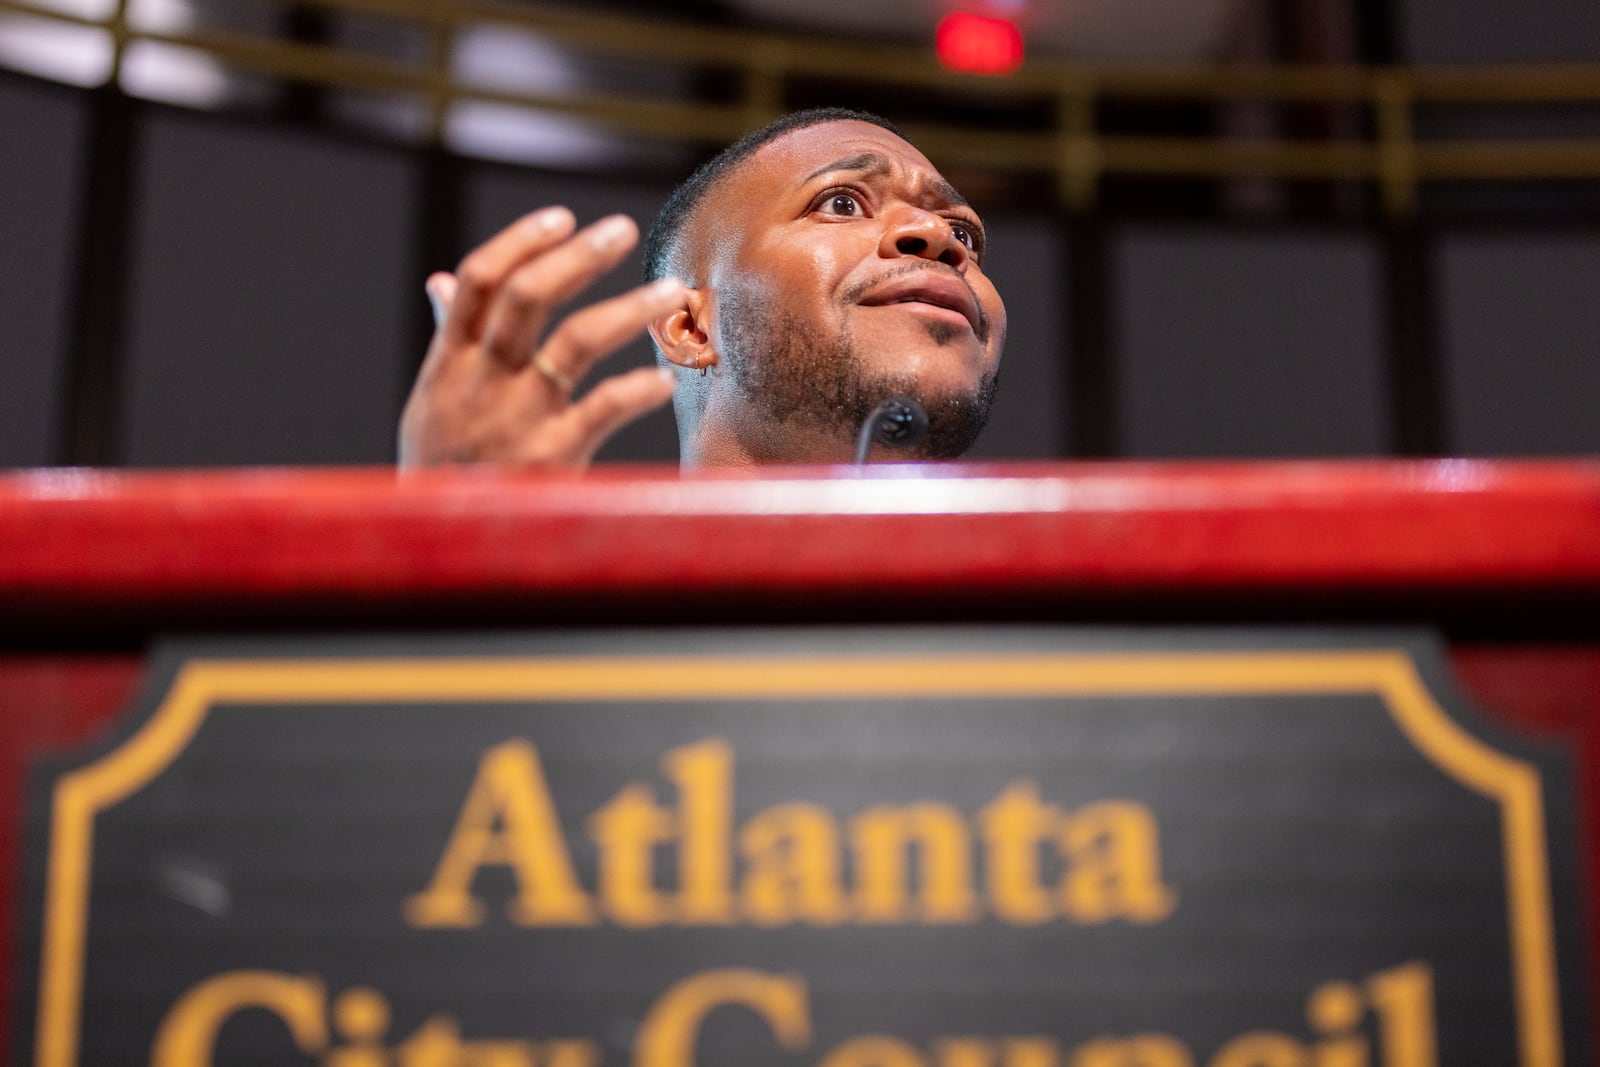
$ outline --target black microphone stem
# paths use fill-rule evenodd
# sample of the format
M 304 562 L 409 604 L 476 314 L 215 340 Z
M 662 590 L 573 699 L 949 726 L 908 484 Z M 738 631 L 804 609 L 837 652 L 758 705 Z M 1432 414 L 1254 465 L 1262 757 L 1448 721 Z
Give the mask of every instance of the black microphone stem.
M 925 410 L 917 401 L 903 397 L 889 397 L 876 406 L 864 421 L 860 429 L 854 461 L 856 465 L 864 464 L 874 441 L 892 448 L 905 448 L 920 442 L 928 431 L 928 417 Z

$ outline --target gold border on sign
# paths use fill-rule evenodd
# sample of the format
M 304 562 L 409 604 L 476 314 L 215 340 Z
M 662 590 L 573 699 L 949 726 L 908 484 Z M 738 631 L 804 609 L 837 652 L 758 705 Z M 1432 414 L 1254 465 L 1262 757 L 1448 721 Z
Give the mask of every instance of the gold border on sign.
M 1561 1067 L 1562 1053 L 1541 777 L 1535 766 L 1495 750 L 1462 729 L 1433 698 L 1407 652 L 1381 649 L 1327 651 L 898 656 L 873 658 L 681 657 L 502 657 L 192 660 L 183 665 L 157 711 L 126 742 L 94 763 L 62 776 L 55 785 L 49 844 L 35 1067 L 73 1067 L 77 1060 L 94 818 L 149 784 L 181 755 L 217 702 L 303 704 L 595 701 L 766 698 L 978 697 L 1377 694 L 1401 732 L 1423 756 L 1460 784 L 1500 804 L 1520 1067 Z

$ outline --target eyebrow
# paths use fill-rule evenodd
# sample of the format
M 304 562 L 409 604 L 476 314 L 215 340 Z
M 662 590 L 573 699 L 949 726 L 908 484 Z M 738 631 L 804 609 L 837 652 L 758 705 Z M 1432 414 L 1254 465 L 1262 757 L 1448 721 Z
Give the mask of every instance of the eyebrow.
M 878 154 L 869 152 L 835 161 L 820 168 L 808 176 L 802 184 L 807 184 L 826 174 L 839 171 L 888 174 L 891 169 L 888 159 Z M 953 185 L 940 176 L 927 181 L 933 193 L 951 205 L 970 208 L 971 204 Z

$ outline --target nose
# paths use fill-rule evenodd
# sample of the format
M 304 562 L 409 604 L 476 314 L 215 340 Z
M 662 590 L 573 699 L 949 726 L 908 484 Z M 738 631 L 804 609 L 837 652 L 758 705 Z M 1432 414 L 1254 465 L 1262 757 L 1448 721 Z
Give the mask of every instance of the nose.
M 963 272 L 971 257 L 971 250 L 957 238 L 949 221 L 942 216 L 912 205 L 903 205 L 890 215 L 886 226 L 880 251 L 885 257 L 910 256 L 939 261 Z

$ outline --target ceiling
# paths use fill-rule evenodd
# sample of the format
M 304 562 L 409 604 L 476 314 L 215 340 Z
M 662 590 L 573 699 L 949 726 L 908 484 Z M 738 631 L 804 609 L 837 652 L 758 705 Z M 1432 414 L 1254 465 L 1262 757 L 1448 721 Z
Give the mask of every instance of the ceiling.
M 1215 57 L 1230 38 L 1243 0 L 941 0 L 739 0 L 722 0 L 722 5 L 752 21 L 834 35 L 857 33 L 931 42 L 937 22 L 955 9 L 1005 15 L 1021 25 L 1032 54 L 1092 60 L 1200 60 Z

